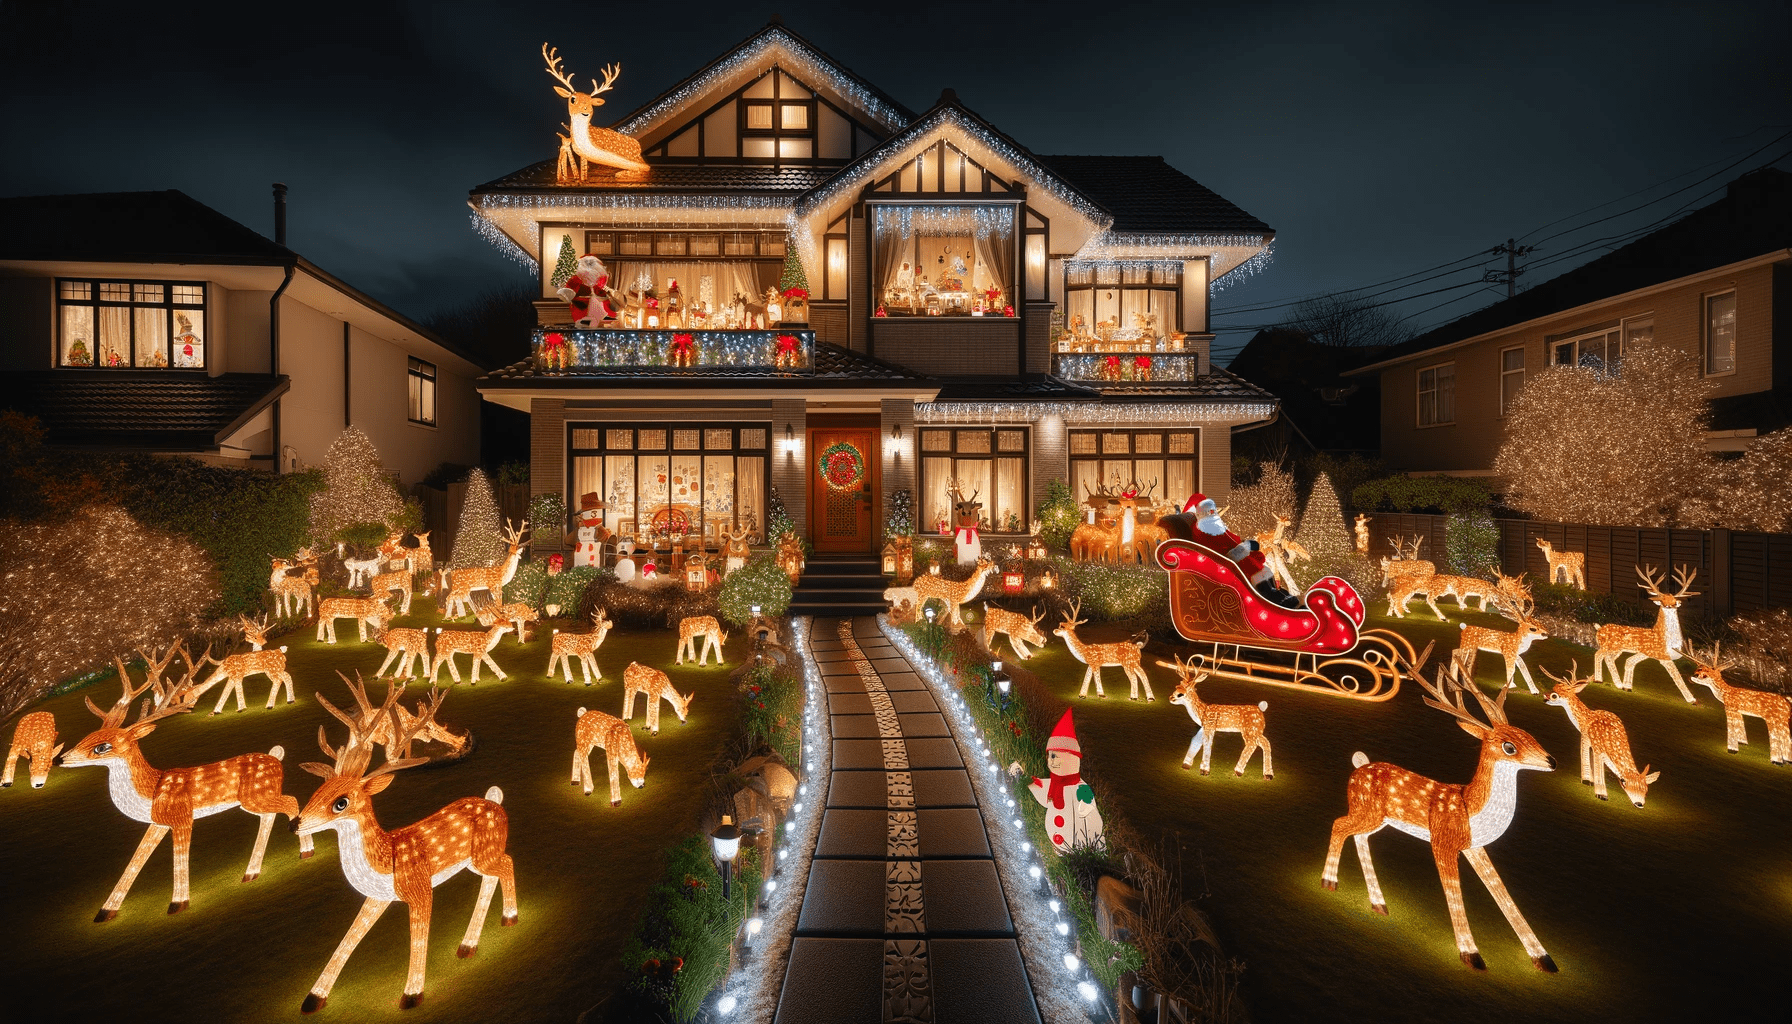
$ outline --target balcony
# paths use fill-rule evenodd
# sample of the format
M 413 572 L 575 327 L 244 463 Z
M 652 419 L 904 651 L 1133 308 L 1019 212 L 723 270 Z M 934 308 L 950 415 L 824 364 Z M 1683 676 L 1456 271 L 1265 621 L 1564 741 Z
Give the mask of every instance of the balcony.
M 669 374 L 717 372 L 807 375 L 815 373 L 815 333 L 809 329 L 697 330 L 640 330 L 609 328 L 585 329 L 537 327 L 532 338 L 532 355 L 538 372 L 615 373 L 633 370 Z
M 1195 348 L 1167 351 L 1156 348 L 1120 347 L 1127 343 L 1109 343 L 1100 351 L 1054 351 L 1053 356 L 1053 374 L 1063 379 L 1098 384 L 1120 384 L 1166 382 L 1191 382 L 1198 379 L 1202 352 Z

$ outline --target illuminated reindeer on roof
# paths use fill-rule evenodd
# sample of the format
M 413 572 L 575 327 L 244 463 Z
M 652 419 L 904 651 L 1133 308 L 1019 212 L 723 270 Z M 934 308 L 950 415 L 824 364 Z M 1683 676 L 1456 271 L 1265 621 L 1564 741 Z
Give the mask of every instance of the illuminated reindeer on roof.
M 561 146 L 557 170 L 557 181 L 563 184 L 586 181 L 592 165 L 598 165 L 634 175 L 648 170 L 648 165 L 642 161 L 640 143 L 632 137 L 610 129 L 593 126 L 591 120 L 595 108 L 606 102 L 598 96 L 611 89 L 620 72 L 620 64 L 612 64 L 603 69 L 604 81 L 600 86 L 594 77 L 591 92 L 581 92 L 561 68 L 557 50 L 544 43 L 541 48 L 547 71 L 557 82 L 555 92 L 568 102 L 569 134 L 560 136 Z

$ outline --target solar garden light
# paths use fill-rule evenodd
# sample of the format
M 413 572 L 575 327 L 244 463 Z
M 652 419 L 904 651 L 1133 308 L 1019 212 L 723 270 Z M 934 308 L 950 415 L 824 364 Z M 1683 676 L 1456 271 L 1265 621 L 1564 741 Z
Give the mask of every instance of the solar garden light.
M 1003 715 L 1009 708 L 1012 702 L 1011 692 L 1012 678 L 1003 671 L 1003 661 L 997 660 L 991 663 L 991 675 L 986 687 L 986 700 L 992 710 Z
M 715 856 L 721 863 L 724 899 L 728 899 L 732 862 L 738 854 L 743 833 L 732 821 L 731 816 L 724 815 L 719 826 L 710 835 Z

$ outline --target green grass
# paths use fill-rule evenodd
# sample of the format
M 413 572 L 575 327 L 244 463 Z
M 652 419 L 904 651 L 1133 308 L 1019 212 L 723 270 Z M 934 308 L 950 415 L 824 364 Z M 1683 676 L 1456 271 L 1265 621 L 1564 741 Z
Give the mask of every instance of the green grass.
M 1687 706 L 1658 665 L 1640 668 L 1633 693 L 1598 684 L 1582 694 L 1588 705 L 1617 712 L 1626 724 L 1635 756 L 1663 773 L 1640 811 L 1610 782 L 1614 800 L 1602 803 L 1579 780 L 1578 736 L 1563 712 L 1520 688 L 1506 702 L 1511 723 L 1531 731 L 1558 761 L 1558 771 L 1520 774 L 1517 818 L 1488 852 L 1514 898 L 1561 970 L 1556 976 L 1537 972 L 1472 869 L 1462 867 L 1470 923 L 1489 969 L 1478 975 L 1460 963 L 1429 845 L 1387 828 L 1370 841 L 1391 917 L 1371 913 L 1352 844 L 1346 844 L 1336 893 L 1319 886 L 1331 824 L 1343 812 L 1353 750 L 1450 782 L 1466 782 L 1475 767 L 1477 745 L 1408 685 L 1388 704 L 1369 704 L 1263 685 L 1218 681 L 1202 684 L 1203 699 L 1221 704 L 1266 701 L 1276 778 L 1261 782 L 1256 758 L 1240 779 L 1230 773 L 1241 746 L 1237 733 L 1220 736 L 1210 777 L 1179 767 L 1195 728 L 1184 709 L 1166 704 L 1175 673 L 1151 666 L 1157 703 L 1131 703 L 1117 671 L 1107 673 L 1109 700 L 1075 699 L 1083 669 L 1056 643 L 1027 664 L 1059 698 L 1075 704 L 1086 770 L 1096 776 L 1102 799 L 1152 839 L 1166 833 L 1181 838 L 1190 893 L 1200 894 L 1230 954 L 1246 960 L 1245 991 L 1258 1021 L 1530 1021 L 1760 1019 L 1785 1001 L 1775 990 L 1792 930 L 1792 769 L 1770 767 L 1762 725 L 1751 719 L 1751 742 L 1736 756 L 1725 753 L 1723 713 L 1705 689 L 1700 707 Z M 1435 638 L 1439 658 L 1453 648 L 1459 631 L 1424 615 L 1398 624 L 1419 648 Z M 1528 661 L 1562 673 L 1576 657 L 1585 671 L 1592 652 L 1550 640 L 1535 647 Z M 1504 679 L 1501 658 L 1482 654 L 1476 674 L 1490 693 Z M 1122 640 L 1090 629 L 1089 639 Z
M 502 929 L 496 898 L 476 958 L 455 957 L 478 891 L 477 877 L 466 871 L 436 888 L 423 1016 L 397 1010 L 409 952 L 404 905 L 392 905 L 348 962 L 319 1020 L 566 1021 L 608 996 L 626 981 L 619 957 L 649 891 L 661 878 L 665 851 L 696 831 L 716 753 L 732 732 L 739 711 L 726 669 L 673 667 L 676 632 L 617 630 L 597 652 L 605 681 L 592 687 L 546 680 L 547 630 L 522 648 L 507 636 L 494 656 L 511 678 L 454 687 L 438 718 L 477 733 L 479 748 L 460 764 L 403 771 L 375 803 L 382 825 L 396 829 L 458 799 L 501 786 L 510 826 L 508 849 L 515 860 L 520 923 Z M 278 820 L 260 879 L 241 884 L 258 819 L 235 809 L 200 821 L 194 830 L 190 909 L 170 918 L 171 844 L 165 840 L 139 876 L 117 919 L 101 926 L 91 920 L 123 870 L 144 829 L 111 805 L 102 769 L 58 767 L 40 792 L 22 782 L 0 792 L 0 875 L 8 886 L 0 926 L 13 939 L 0 963 L 0 1018 L 77 1019 L 252 1021 L 297 1018 L 297 1009 L 363 902 L 339 870 L 333 831 L 318 834 L 316 857 L 301 862 L 284 817 Z M 316 746 L 317 725 L 327 723 L 340 743 L 341 728 L 311 696 L 320 690 L 340 705 L 351 700 L 335 671 L 373 673 L 386 651 L 358 643 L 345 619 L 336 647 L 315 643 L 309 628 L 284 636 L 299 701 L 265 712 L 266 679 L 250 678 L 250 710 L 209 717 L 216 690 L 193 713 L 165 721 L 143 744 L 151 764 L 175 768 L 284 745 L 285 789 L 303 804 L 318 783 L 299 763 L 326 760 Z M 660 736 L 647 737 L 637 705 L 637 737 L 651 761 L 644 789 L 623 785 L 622 807 L 609 807 L 604 755 L 593 752 L 597 789 L 589 799 L 569 783 L 575 711 L 581 705 L 621 714 L 621 673 L 631 659 L 663 667 L 680 689 L 698 692 L 684 725 L 663 702 Z M 108 707 L 118 693 L 114 680 L 34 706 L 55 713 L 62 740 L 73 743 L 97 724 L 81 697 Z M 431 611 L 398 619 L 398 625 L 435 624 Z M 728 651 L 735 665 L 746 642 L 737 638 Z

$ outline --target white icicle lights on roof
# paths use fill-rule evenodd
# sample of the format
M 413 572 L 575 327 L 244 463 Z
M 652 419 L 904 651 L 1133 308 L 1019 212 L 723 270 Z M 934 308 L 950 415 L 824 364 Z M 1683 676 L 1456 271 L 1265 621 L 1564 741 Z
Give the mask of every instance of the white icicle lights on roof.
M 1275 404 L 1268 402 L 1207 402 L 1199 400 L 1179 403 L 1053 402 L 942 402 L 916 403 L 915 422 L 927 424 L 982 423 L 1033 423 L 1050 416 L 1058 416 L 1065 424 L 1146 423 L 1151 422 L 1246 421 L 1264 418 L 1272 414 Z
M 627 226 L 712 226 L 716 211 L 727 211 L 734 215 L 729 219 L 756 230 L 790 230 L 793 197 L 786 195 L 747 194 L 729 195 L 677 195 L 626 193 L 586 193 L 559 191 L 542 194 L 494 193 L 479 196 L 472 215 L 473 227 L 505 255 L 536 275 L 540 273 L 539 263 L 498 224 L 499 217 L 518 216 L 528 219 L 531 230 L 542 219 L 559 219 L 589 211 L 627 211 Z M 762 219 L 742 220 L 738 215 L 741 211 L 768 211 Z

